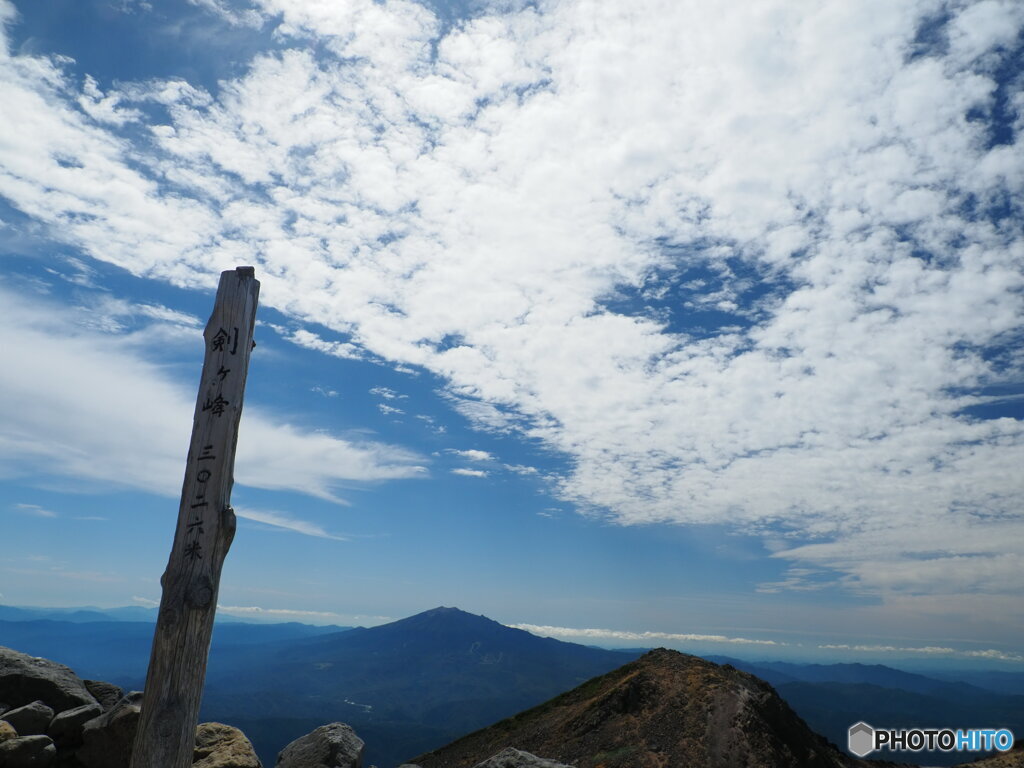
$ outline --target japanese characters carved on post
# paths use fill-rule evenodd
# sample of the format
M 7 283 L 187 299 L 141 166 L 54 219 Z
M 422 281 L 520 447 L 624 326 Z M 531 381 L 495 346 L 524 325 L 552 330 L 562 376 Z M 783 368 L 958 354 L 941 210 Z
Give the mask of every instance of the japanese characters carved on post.
M 131 758 L 131 768 L 188 768 L 192 763 L 194 738 L 223 563 L 235 533 L 235 517 L 230 505 L 235 451 L 258 300 L 259 286 L 252 267 L 242 267 L 222 273 L 213 313 L 204 332 L 205 355 L 174 541 L 166 570 L 161 579 L 163 593 L 152 650 L 140 720 Z

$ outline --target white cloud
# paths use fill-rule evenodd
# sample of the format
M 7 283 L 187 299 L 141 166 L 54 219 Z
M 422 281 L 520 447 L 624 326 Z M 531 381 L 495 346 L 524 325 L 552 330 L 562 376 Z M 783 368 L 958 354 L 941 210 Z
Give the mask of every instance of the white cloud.
M 154 331 L 194 338 L 196 329 L 202 329 L 202 324 L 197 317 L 157 304 L 134 303 L 105 294 L 100 294 L 86 299 L 86 304 L 77 310 L 75 318 L 79 325 L 108 333 L 119 333 L 128 330 L 129 326 L 136 323 L 144 323 L 148 320 L 157 322 L 147 330 L 150 337 Z
M 14 505 L 14 508 L 21 513 L 33 516 L 47 518 L 54 518 L 58 517 L 57 513 L 35 504 L 18 503 Z
M 248 508 L 236 508 L 235 512 L 238 517 L 250 520 L 274 527 L 299 533 L 310 536 L 341 541 L 347 541 L 347 537 L 330 534 L 317 524 L 295 518 L 289 514 L 267 510 L 256 510 Z
M 777 593 L 787 591 L 817 591 L 836 584 L 835 580 L 828 579 L 820 580 L 821 572 L 808 568 L 792 567 L 786 571 L 786 578 L 779 581 L 759 583 L 755 591 L 762 593 Z
M 986 649 L 984 650 L 968 651 L 964 652 L 965 656 L 977 658 L 993 659 L 1003 661 L 1009 661 L 1024 662 L 1024 655 L 1014 653 L 1010 653 L 994 649 Z
M 494 458 L 489 452 L 476 449 L 469 449 L 465 450 L 452 450 L 451 453 L 471 461 L 490 461 Z
M 941 646 L 931 646 L 911 647 L 887 645 L 874 645 L 824 644 L 817 646 L 822 649 L 851 651 L 873 653 L 892 653 L 949 656 L 956 656 L 966 658 L 983 658 L 992 660 L 1005 661 L 1024 662 L 1024 655 L 994 649 L 976 650 L 964 650 Z
M 346 618 L 342 614 L 326 611 L 318 611 L 295 609 L 268 608 L 257 606 L 230 606 L 217 604 L 217 611 L 235 616 L 242 617 L 274 619 L 311 620 L 317 623 L 323 623 Z
M 456 475 L 477 478 L 484 478 L 488 476 L 488 471 L 465 468 L 456 468 L 451 470 L 451 473 Z
M 243 26 L 258 29 L 263 25 L 263 19 L 260 13 L 251 9 L 240 11 L 231 9 L 223 0 L 187 0 L 191 4 L 203 8 L 227 22 L 232 26 Z
M 511 465 L 505 464 L 504 468 L 509 471 L 522 475 L 535 475 L 539 472 L 536 467 L 525 465 Z
M 984 115 L 994 107 L 994 64 L 1024 23 L 1019 3 L 990 0 L 950 7 L 949 50 L 919 51 L 917 25 L 942 7 L 936 2 L 824 2 L 810 8 L 779 0 L 711 8 L 698 0 L 582 3 L 484 13 L 444 32 L 426 7 L 401 0 L 334 4 L 260 0 L 262 13 L 283 19 L 275 34 L 286 50 L 255 57 L 245 76 L 224 82 L 216 98 L 180 81 L 122 88 L 118 109 L 138 98 L 167 105 L 168 123 L 150 126 L 155 148 L 81 114 L 72 83 L 53 60 L 4 55 L 0 97 L 16 120 L 0 144 L 0 195 L 95 258 L 177 284 L 210 286 L 221 268 L 256 263 L 265 302 L 302 323 L 317 323 L 352 340 L 330 342 L 309 331 L 274 328 L 295 343 L 345 358 L 369 355 L 444 378 L 453 406 L 480 428 L 524 434 L 571 459 L 559 495 L 620 522 L 726 523 L 787 538 L 782 557 L 798 568 L 832 570 L 849 589 L 885 598 L 947 592 L 1020 593 L 1022 568 L 1004 542 L 1024 538 L 1019 499 L 1024 433 L 1019 419 L 977 421 L 962 414 L 988 384 L 1019 380 L 1021 359 L 989 354 L 1015 342 L 1024 314 L 1024 240 L 1017 212 L 993 223 L 984 211 L 1022 197 L 1024 156 L 1015 133 L 1012 145 L 990 147 Z M 300 483 L 326 496 L 338 479 L 310 454 L 317 469 Z M 367 465 L 411 472 L 383 448 L 363 449 Z M 615 298 L 631 295 L 672 307 L 611 311 Z M 47 452 L 63 468 L 94 462 L 54 446 Z M 276 476 L 268 454 L 252 479 Z M 160 474 L 127 464 L 118 476 Z M 314 57 L 307 38 L 316 38 L 329 53 Z
M 357 346 L 347 342 L 329 341 L 308 330 L 302 329 L 288 329 L 276 324 L 267 325 L 286 340 L 305 348 L 310 349 L 344 359 L 360 359 L 364 357 L 363 353 Z
M 7 363 L 0 372 L 0 455 L 7 473 L 34 475 L 42 465 L 50 472 L 106 486 L 132 487 L 169 496 L 177 496 L 191 428 L 194 397 L 156 365 L 146 361 L 136 345 L 125 345 L 122 338 L 76 328 L 71 313 L 52 305 L 36 305 L 5 291 L 0 294 L 8 313 L 0 333 Z M 236 467 L 237 482 L 254 487 L 297 491 L 340 502 L 338 491 L 347 483 L 422 477 L 425 473 L 418 456 L 401 448 L 367 441 L 354 442 L 319 432 L 309 432 L 282 422 L 257 408 L 247 407 L 241 422 Z
M 119 94 L 113 93 L 104 94 L 99 88 L 95 79 L 87 75 L 82 88 L 82 94 L 78 99 L 78 105 L 91 117 L 98 122 L 121 126 L 128 122 L 138 121 L 141 117 L 141 113 L 134 109 L 118 109 L 117 106 L 123 97 Z
M 389 388 L 380 386 L 369 389 L 369 393 L 388 400 L 399 399 L 406 399 L 408 395 L 402 395 Z
M 898 652 L 903 652 L 927 654 L 932 655 L 946 655 L 955 653 L 954 648 L 936 646 L 914 647 L 904 647 L 889 645 L 868 645 L 860 644 L 856 645 L 844 644 L 823 644 L 818 646 L 819 648 L 835 650 L 851 650 L 861 652 L 883 652 L 887 653 Z
M 714 635 L 685 633 L 671 633 L 648 631 L 640 632 L 590 628 L 573 628 L 527 624 L 512 624 L 511 627 L 524 630 L 537 635 L 556 638 L 573 638 L 585 640 L 614 641 L 625 641 L 642 643 L 661 642 L 686 643 L 694 642 L 703 643 L 744 644 L 774 646 L 787 645 L 776 641 Z

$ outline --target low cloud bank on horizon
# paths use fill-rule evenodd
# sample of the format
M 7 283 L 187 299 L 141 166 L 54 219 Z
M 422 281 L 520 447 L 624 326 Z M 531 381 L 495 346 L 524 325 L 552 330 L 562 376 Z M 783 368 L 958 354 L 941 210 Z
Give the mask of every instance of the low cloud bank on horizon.
M 276 25 L 277 50 L 254 53 L 245 72 L 211 91 L 182 80 L 100 83 L 61 60 L 0 48 L 0 97 L 22 129 L 6 131 L 0 150 L 0 194 L 55 239 L 134 274 L 209 289 L 222 269 L 249 262 L 259 270 L 265 305 L 335 332 L 323 351 L 420 367 L 445 379 L 454 405 L 482 429 L 513 432 L 539 441 L 572 460 L 557 489 L 563 499 L 618 523 L 721 523 L 764 534 L 776 556 L 793 563 L 792 578 L 771 588 L 816 588 L 803 574 L 833 574 L 832 585 L 881 600 L 968 595 L 993 616 L 1024 587 L 1020 466 L 1024 466 L 1024 429 L 1019 418 L 979 418 L 977 409 L 1019 395 L 1024 291 L 1024 150 L 1024 94 L 1004 70 L 1019 54 L 1024 5 L 1006 0 L 791 4 L 783 0 L 714 7 L 695 1 L 511 4 L 446 26 L 426 7 L 401 0 L 309 4 L 287 0 L 221 7 L 222 17 L 237 25 Z M 291 486 L 327 498 L 350 472 L 313 459 L 323 454 L 385 478 L 416 474 L 415 458 L 388 446 L 355 446 L 327 437 L 289 472 Z M 270 446 L 293 431 L 254 419 L 244 428 Z M 93 472 L 77 452 L 49 456 L 69 473 Z M 5 27 L 18 23 L 13 5 L 0 0 Z M 273 486 L 279 474 L 260 470 L 249 481 Z M 18 417 L 46 423 L 48 415 L 29 409 Z
M 642 643 L 663 641 L 679 643 L 719 643 L 770 646 L 784 646 L 788 643 L 778 641 L 706 634 L 680 633 L 669 633 L 654 631 L 645 631 L 641 632 L 592 628 L 574 628 L 527 624 L 512 624 L 508 626 L 542 636 L 558 638 L 572 638 L 593 640 L 638 642 Z

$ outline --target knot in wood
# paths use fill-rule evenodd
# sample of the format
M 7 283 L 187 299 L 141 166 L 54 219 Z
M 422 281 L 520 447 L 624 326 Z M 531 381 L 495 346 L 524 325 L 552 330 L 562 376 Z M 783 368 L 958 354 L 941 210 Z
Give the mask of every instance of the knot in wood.
M 213 584 L 210 578 L 206 575 L 202 575 L 194 582 L 189 587 L 187 594 L 188 603 L 193 607 L 198 608 L 207 608 L 212 602 L 214 591 Z

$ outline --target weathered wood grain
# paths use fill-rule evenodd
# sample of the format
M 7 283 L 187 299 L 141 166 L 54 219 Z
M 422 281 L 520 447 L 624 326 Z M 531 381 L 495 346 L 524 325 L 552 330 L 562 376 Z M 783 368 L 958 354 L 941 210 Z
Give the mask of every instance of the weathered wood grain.
M 235 515 L 230 506 L 235 452 L 253 334 L 260 285 L 251 266 L 222 272 L 214 309 L 203 335 L 206 349 L 175 535 L 169 561 L 161 580 L 163 591 L 150 659 L 141 714 L 131 760 L 131 768 L 187 768 L 192 764 L 195 735 L 214 620 L 222 566 L 235 532 Z

